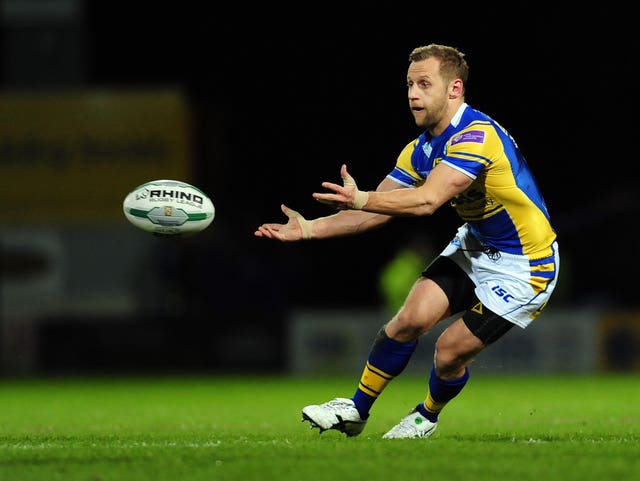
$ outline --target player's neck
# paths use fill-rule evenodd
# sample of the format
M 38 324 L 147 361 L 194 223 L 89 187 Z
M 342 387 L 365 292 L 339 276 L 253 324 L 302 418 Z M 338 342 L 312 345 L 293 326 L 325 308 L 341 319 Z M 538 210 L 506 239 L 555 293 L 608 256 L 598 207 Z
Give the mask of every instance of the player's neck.
M 450 101 L 447 105 L 446 113 L 435 127 L 429 129 L 430 134 L 434 137 L 441 135 L 449 126 L 460 110 L 460 109 L 465 103 L 464 99 L 459 98 L 452 101 Z

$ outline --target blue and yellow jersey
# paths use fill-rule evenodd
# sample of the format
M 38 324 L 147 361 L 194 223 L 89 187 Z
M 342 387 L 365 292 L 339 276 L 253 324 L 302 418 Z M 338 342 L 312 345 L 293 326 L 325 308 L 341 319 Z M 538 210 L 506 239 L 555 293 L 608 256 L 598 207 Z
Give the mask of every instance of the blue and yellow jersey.
M 415 187 L 423 183 L 435 165 L 441 162 L 471 177 L 474 181 L 466 190 L 452 199 L 451 204 L 463 221 L 467 222 L 472 232 L 482 243 L 508 253 L 526 255 L 535 260 L 552 255 L 552 244 L 556 237 L 545 203 L 526 161 L 512 136 L 492 118 L 464 104 L 443 133 L 435 138 L 426 132 L 407 145 L 399 155 L 395 167 L 388 177 L 407 187 Z

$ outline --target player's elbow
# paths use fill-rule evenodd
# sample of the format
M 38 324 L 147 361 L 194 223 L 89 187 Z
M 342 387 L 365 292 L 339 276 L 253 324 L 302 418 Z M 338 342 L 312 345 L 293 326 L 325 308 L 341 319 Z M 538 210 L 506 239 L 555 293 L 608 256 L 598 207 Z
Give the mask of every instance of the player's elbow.
M 429 216 L 435 213 L 437 209 L 444 203 L 435 198 L 428 195 L 424 195 L 420 197 L 419 201 L 411 210 L 410 215 L 419 216 Z
M 409 202 L 405 202 L 405 215 L 414 216 L 429 216 L 435 213 L 448 199 L 444 193 L 441 193 L 436 190 L 427 188 L 423 186 L 410 192 Z
M 437 209 L 433 204 L 422 204 L 412 209 L 409 215 L 416 216 L 429 216 L 435 213 Z
M 420 204 L 395 210 L 393 215 L 399 216 L 410 217 L 430 216 L 434 213 L 436 209 L 433 205 L 429 204 Z

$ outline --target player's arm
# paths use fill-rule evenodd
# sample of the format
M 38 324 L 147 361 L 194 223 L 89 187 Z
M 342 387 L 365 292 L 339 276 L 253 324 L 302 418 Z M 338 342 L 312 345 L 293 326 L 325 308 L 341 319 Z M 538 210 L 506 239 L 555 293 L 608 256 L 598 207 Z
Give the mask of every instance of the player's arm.
M 369 212 L 362 210 L 342 210 L 337 213 L 329 216 L 318 218 L 313 221 L 313 233 L 312 238 L 319 239 L 355 234 L 371 230 L 380 227 L 388 222 L 392 217 L 383 213 Z M 391 179 L 385 178 L 378 186 L 375 192 L 385 192 L 398 189 L 403 190 L 407 190 Z
M 321 239 L 351 235 L 377 228 L 387 223 L 392 218 L 387 215 L 357 210 L 343 210 L 331 215 L 310 220 L 306 219 L 299 213 L 282 204 L 281 209 L 288 219 L 286 224 L 274 223 L 261 224 L 255 232 L 256 236 L 279 240 L 284 242 L 291 241 L 298 241 L 304 239 Z M 398 189 L 401 185 L 386 177 L 378 186 L 376 192 L 388 191 Z
M 433 214 L 437 209 L 456 195 L 462 192 L 473 182 L 473 178 L 441 162 L 432 170 L 423 184 L 415 189 L 398 189 L 383 191 L 367 192 L 358 190 L 354 180 L 348 173 L 345 164 L 340 171 L 343 179 L 343 186 L 325 181 L 322 186 L 332 192 L 326 193 L 314 193 L 313 197 L 320 201 L 331 204 L 339 210 L 352 209 L 394 216 L 420 216 Z

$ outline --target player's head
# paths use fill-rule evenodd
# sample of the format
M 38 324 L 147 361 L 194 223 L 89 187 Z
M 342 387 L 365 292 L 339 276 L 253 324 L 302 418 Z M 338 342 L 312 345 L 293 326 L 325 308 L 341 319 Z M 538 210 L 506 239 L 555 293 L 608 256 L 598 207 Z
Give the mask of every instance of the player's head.
M 415 48 L 409 56 L 410 63 L 407 73 L 408 99 L 412 114 L 417 125 L 428 130 L 434 135 L 440 135 L 449 124 L 453 117 L 465 100 L 465 85 L 468 75 L 468 67 L 463 54 L 455 48 L 437 44 L 431 44 Z
M 409 58 L 410 62 L 419 62 L 433 57 L 439 60 L 440 64 L 440 74 L 447 83 L 457 79 L 462 80 L 463 89 L 466 85 L 469 72 L 469 68 L 465 58 L 465 54 L 453 47 L 437 44 L 429 44 L 429 45 L 417 47 L 410 53 Z

